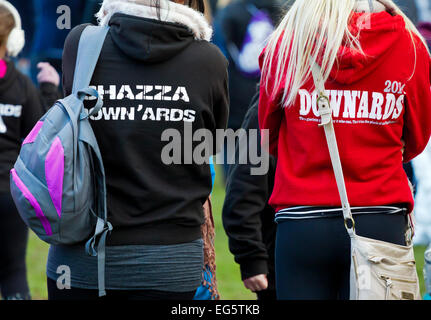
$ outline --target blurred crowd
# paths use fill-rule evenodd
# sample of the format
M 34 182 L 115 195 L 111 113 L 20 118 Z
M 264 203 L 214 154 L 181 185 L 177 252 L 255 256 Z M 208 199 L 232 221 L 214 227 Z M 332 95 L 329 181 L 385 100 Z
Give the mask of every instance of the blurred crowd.
M 41 61 L 46 61 L 55 67 L 57 71 L 61 72 L 61 61 L 64 42 L 70 30 L 69 28 L 61 29 L 57 27 L 57 21 L 61 15 L 67 13 L 62 10 L 62 6 L 67 6 L 70 10 L 70 27 L 72 28 L 77 25 L 91 22 L 96 23 L 95 15 L 100 5 L 98 0 L 67 0 L 63 1 L 53 0 L 12 0 L 11 3 L 16 7 L 20 14 L 22 21 L 22 26 L 25 32 L 26 44 L 18 59 L 18 68 L 25 74 L 31 76 L 32 80 L 36 81 L 37 69 L 37 63 Z

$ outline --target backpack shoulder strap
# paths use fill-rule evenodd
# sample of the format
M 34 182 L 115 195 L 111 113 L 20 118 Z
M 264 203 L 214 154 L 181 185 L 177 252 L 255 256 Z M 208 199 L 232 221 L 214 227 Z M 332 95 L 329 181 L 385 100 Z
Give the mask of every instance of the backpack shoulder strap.
M 81 90 L 85 89 L 89 86 L 106 37 L 110 27 L 94 26 L 87 26 L 82 33 L 80 38 L 76 63 L 74 76 L 72 93 L 77 94 Z
M 97 221 L 94 234 L 87 242 L 85 246 L 87 254 L 93 256 L 97 256 L 98 274 L 98 282 L 99 296 L 106 296 L 105 285 L 105 255 L 106 237 L 112 230 L 112 226 L 107 220 L 106 191 L 105 178 L 103 164 L 99 149 L 91 127 L 87 121 L 81 121 L 81 129 L 79 138 L 92 147 L 91 158 L 95 157 L 95 168 L 99 173 L 96 177 L 95 181 L 99 195 L 97 198 L 97 211 L 95 214 Z M 103 103 L 96 90 L 88 88 L 100 55 L 109 27 L 89 26 L 84 29 L 81 35 L 79 44 L 73 83 L 72 94 L 77 96 L 81 99 L 86 95 L 92 95 L 97 98 L 97 102 L 93 112 L 97 112 L 102 107 Z M 84 113 L 79 120 L 86 120 L 89 115 Z

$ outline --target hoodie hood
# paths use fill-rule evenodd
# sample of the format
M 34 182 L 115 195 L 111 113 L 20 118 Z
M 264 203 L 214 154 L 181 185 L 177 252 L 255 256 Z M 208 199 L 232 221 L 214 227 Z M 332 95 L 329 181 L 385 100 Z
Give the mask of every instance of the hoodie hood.
M 152 19 L 165 22 L 169 22 L 182 25 L 190 30 L 193 34 L 196 40 L 203 40 L 210 41 L 212 36 L 212 30 L 205 17 L 202 13 L 198 12 L 187 6 L 178 4 L 170 1 L 160 1 L 160 6 L 159 11 L 154 7 L 152 5 L 153 0 L 142 0 L 138 3 L 132 0 L 104 0 L 99 12 L 96 15 L 99 21 L 99 25 L 106 26 L 114 13 L 121 13 L 135 16 L 143 18 Z
M 187 28 L 177 24 L 170 23 L 117 13 L 112 16 L 109 23 L 110 27 L 110 34 L 115 45 L 126 55 L 134 59 L 150 63 L 155 63 L 165 61 L 170 59 L 189 46 L 194 40 L 193 35 Z
M 366 76 L 378 67 L 385 60 L 385 56 L 390 53 L 396 43 L 402 38 L 406 36 L 406 32 L 405 23 L 403 17 L 399 15 L 393 16 L 386 11 L 377 13 L 353 13 L 350 22 L 350 30 L 353 35 L 361 34 L 359 39 L 364 55 L 344 45 L 340 48 L 337 61 L 330 75 L 330 79 L 343 84 L 350 84 Z
M 97 14 L 100 26 L 109 25 L 111 28 L 110 33 L 113 40 L 117 47 L 124 53 L 132 58 L 148 62 L 159 62 L 167 60 L 174 56 L 187 47 L 195 40 L 200 40 L 211 41 L 212 29 L 207 22 L 204 15 L 184 5 L 177 4 L 169 1 L 161 1 L 161 6 L 159 11 L 155 8 L 151 6 L 152 0 L 141 0 L 139 4 L 129 0 L 105 0 L 100 10 Z

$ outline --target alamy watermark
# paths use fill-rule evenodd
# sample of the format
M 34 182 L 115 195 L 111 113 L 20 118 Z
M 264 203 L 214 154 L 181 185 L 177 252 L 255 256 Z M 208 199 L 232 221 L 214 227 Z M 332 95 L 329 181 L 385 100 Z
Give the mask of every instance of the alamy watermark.
M 260 144 L 268 145 L 268 141 L 261 141 L 268 139 L 268 134 L 263 134 L 261 139 L 258 129 L 240 129 L 235 131 L 231 129 L 216 129 L 215 132 L 204 128 L 193 131 L 192 122 L 184 122 L 184 127 L 181 131 L 177 129 L 171 128 L 164 130 L 161 136 L 161 141 L 166 143 L 161 152 L 161 160 L 165 165 L 180 164 L 194 164 L 201 165 L 210 163 L 210 158 L 213 153 L 219 151 L 215 159 L 215 164 L 237 164 L 250 166 L 250 175 L 254 176 L 267 174 L 269 169 L 269 154 L 261 149 Z
M 59 290 L 63 290 L 67 289 L 67 290 L 71 289 L 71 270 L 69 266 L 65 265 L 61 265 L 57 268 L 56 272 L 59 276 L 57 279 L 56 283 L 57 287 Z
M 65 5 L 60 5 L 59 7 L 58 5 L 56 12 L 59 16 L 57 19 L 56 25 L 58 29 L 63 30 L 65 29 L 70 30 L 72 26 L 71 21 L 71 10 L 69 6 Z

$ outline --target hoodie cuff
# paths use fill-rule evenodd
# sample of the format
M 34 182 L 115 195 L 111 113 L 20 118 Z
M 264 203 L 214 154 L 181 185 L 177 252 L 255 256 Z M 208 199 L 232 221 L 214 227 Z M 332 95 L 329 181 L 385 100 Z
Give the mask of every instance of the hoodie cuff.
M 251 277 L 262 274 L 268 274 L 268 264 L 267 260 L 263 259 L 259 260 L 246 260 L 241 262 L 240 265 L 241 277 L 243 281 Z

